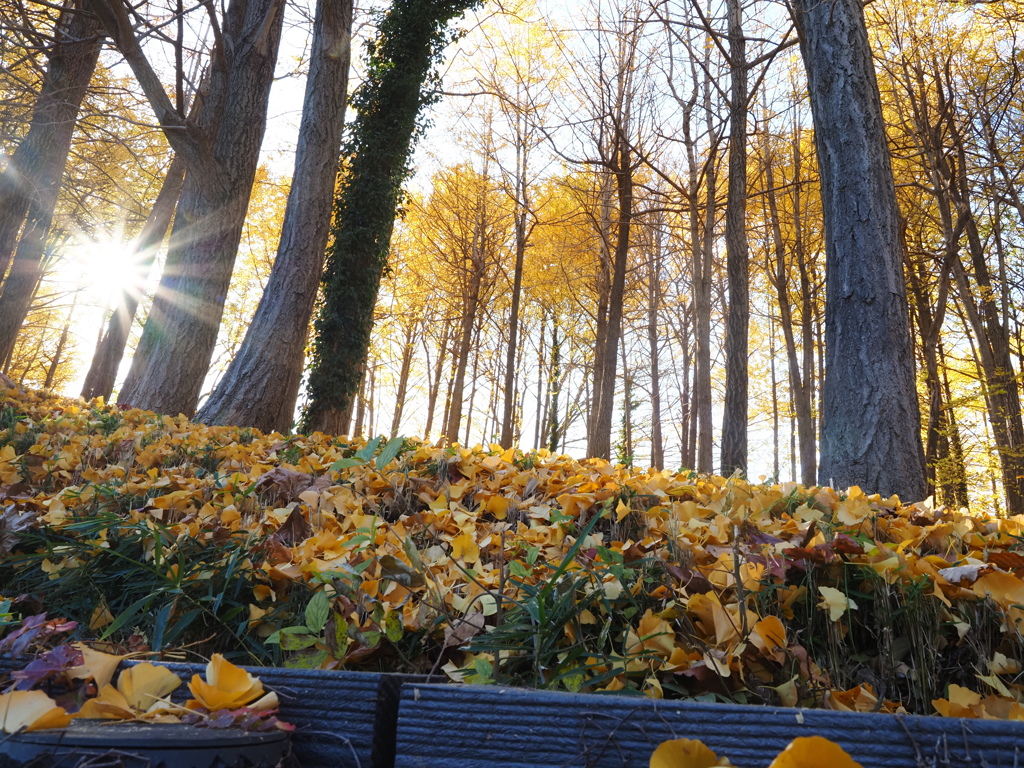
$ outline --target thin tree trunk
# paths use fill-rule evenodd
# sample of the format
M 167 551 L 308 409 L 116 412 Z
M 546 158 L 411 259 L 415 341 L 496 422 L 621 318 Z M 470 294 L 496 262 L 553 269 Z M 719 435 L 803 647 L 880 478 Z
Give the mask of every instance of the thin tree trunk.
M 519 318 L 524 262 L 527 243 L 527 220 L 528 210 L 526 177 L 527 167 L 526 151 L 521 142 L 517 142 L 516 149 L 517 164 L 514 225 L 515 235 L 515 261 L 509 323 L 509 339 L 506 353 L 504 385 L 504 405 L 502 417 L 500 443 L 504 447 L 509 448 L 513 443 L 514 406 L 516 397 L 515 388 L 515 376 L 519 339 Z M 517 113 L 517 126 L 520 118 Z
M 612 263 L 613 259 L 611 241 L 611 197 L 613 193 L 610 173 L 601 172 L 601 187 L 599 193 L 599 219 L 598 223 L 600 242 L 599 246 L 600 266 L 597 289 L 598 297 L 594 345 L 592 397 L 588 414 L 587 450 L 589 456 L 599 456 L 596 452 L 599 441 L 598 428 L 603 407 L 602 403 L 605 391 L 603 380 L 606 369 L 605 360 L 608 353 L 608 318 L 610 302 Z
M 293 175 L 275 262 L 262 297 L 242 343 L 219 384 L 197 417 L 208 423 L 254 426 L 264 431 L 288 431 L 292 424 L 305 358 L 310 320 L 322 271 L 330 223 L 334 187 L 338 169 L 348 87 L 353 7 L 352 0 L 318 0 L 310 60 Z
M 438 349 L 438 354 L 432 378 L 429 385 L 427 415 L 427 420 L 424 432 L 424 439 L 430 435 L 443 371 L 450 331 L 449 323 L 444 323 L 442 336 Z M 427 341 L 424 337 L 424 346 Z
M 649 280 L 647 315 L 647 337 L 650 360 L 652 426 L 651 437 L 651 466 L 662 469 L 665 463 L 661 419 L 661 388 L 659 362 L 658 314 L 661 300 L 660 291 L 660 277 L 662 236 L 661 221 L 655 223 L 654 235 L 648 264 Z
M 550 451 L 555 452 L 558 447 L 558 443 L 564 427 L 559 422 L 559 406 L 560 384 L 562 375 L 561 360 L 561 341 L 558 336 L 559 328 L 557 313 L 553 319 L 551 347 L 551 360 L 549 368 L 547 409 L 548 419 L 548 433 L 547 446 Z
M 773 455 L 773 478 L 775 482 L 779 481 L 780 470 L 779 409 L 778 386 L 776 367 L 775 324 L 773 318 L 769 317 L 769 345 L 772 413 Z
M 592 440 L 588 446 L 588 452 L 592 457 L 611 459 L 611 438 L 618 350 L 621 335 L 622 315 L 629 248 L 630 227 L 633 214 L 633 165 L 631 148 L 623 131 L 623 127 L 619 126 L 616 131 L 613 166 L 613 173 L 618 206 L 615 246 L 613 255 L 612 276 L 608 302 L 607 328 L 600 380 L 601 392 L 597 394 L 595 380 L 595 395 L 599 404 L 594 410 L 596 419 L 593 425 Z
M 461 423 L 466 370 L 477 322 L 480 295 L 484 241 L 484 221 L 483 200 L 480 208 L 469 256 L 469 272 L 462 312 L 459 349 L 455 362 L 455 372 L 450 394 L 450 407 L 448 412 L 444 434 L 447 440 L 453 443 L 458 441 Z
M 391 425 L 391 436 L 399 435 L 399 429 L 407 395 L 409 375 L 413 358 L 415 340 L 414 336 L 414 327 L 410 326 L 406 331 L 405 344 L 404 344 L 394 412 Z
M 696 341 L 694 393 L 693 399 L 696 424 L 696 470 L 701 473 L 713 472 L 713 436 L 711 370 L 711 282 L 713 262 L 715 225 L 717 202 L 717 168 L 714 156 L 707 161 L 706 180 L 706 195 L 703 221 L 696 215 L 691 215 L 691 231 L 693 236 L 694 262 L 693 268 L 695 337 Z M 707 106 L 707 120 L 710 128 L 712 121 L 710 106 Z M 694 205 L 694 213 L 699 209 Z
M 788 289 L 785 247 L 782 237 L 772 164 L 770 159 L 765 163 L 767 197 L 775 255 L 774 277 L 768 269 L 769 278 L 775 288 L 786 350 L 791 393 L 798 426 L 800 450 L 800 482 L 808 486 L 814 485 L 816 476 L 815 457 L 815 427 L 810 404 L 808 370 L 801 374 L 795 340 L 794 327 Z
M 740 0 L 726 0 L 731 83 L 730 114 L 729 165 L 725 237 L 729 301 L 727 309 L 725 351 L 726 383 L 722 430 L 721 473 L 727 477 L 738 471 L 745 474 L 747 470 L 748 373 L 749 303 L 748 246 L 746 236 L 746 221 L 747 173 L 746 169 L 747 79 L 748 71 L 745 54 L 745 39 L 742 27 L 742 6 Z
M 479 382 L 478 372 L 480 356 L 480 349 L 479 340 L 480 326 L 477 324 L 474 329 L 474 342 L 472 346 L 474 351 L 472 371 L 470 379 L 472 383 L 467 407 L 464 445 L 470 445 L 470 434 L 472 429 L 474 405 L 476 395 Z

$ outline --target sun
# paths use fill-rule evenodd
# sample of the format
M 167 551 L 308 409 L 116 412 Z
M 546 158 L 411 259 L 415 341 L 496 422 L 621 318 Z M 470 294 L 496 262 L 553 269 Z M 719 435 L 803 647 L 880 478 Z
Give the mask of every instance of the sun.
M 85 241 L 75 248 L 72 260 L 77 267 L 79 289 L 97 304 L 111 308 L 121 301 L 123 293 L 139 293 L 150 271 L 152 260 L 136 250 L 132 241 L 112 236 Z

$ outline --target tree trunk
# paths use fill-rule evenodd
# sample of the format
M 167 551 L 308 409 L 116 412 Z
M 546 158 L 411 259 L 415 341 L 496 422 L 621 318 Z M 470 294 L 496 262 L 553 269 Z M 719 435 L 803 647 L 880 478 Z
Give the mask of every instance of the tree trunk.
M 455 361 L 454 377 L 450 391 L 450 404 L 445 425 L 444 436 L 450 442 L 456 443 L 459 439 L 466 371 L 475 328 L 479 294 L 479 283 L 478 272 L 474 264 L 470 277 L 470 283 L 460 326 L 460 340 L 458 352 Z
M 430 436 L 439 391 L 450 334 L 450 324 L 443 323 L 442 337 L 438 346 L 438 355 L 435 366 L 432 379 L 429 385 L 427 413 L 427 419 L 424 431 L 424 440 Z M 427 341 L 424 337 L 424 346 Z
M 593 366 L 593 386 L 591 402 L 588 412 L 587 433 L 587 451 L 589 456 L 598 456 L 597 450 L 601 439 L 598 435 L 598 425 L 601 419 L 602 403 L 605 391 L 603 380 L 606 368 L 605 359 L 608 353 L 608 319 L 613 266 L 611 223 L 611 200 L 613 192 L 611 184 L 611 175 L 603 170 L 600 174 L 601 185 L 599 192 L 599 218 L 598 223 L 600 267 L 597 288 L 598 299 L 596 315 Z M 605 441 L 610 443 L 610 436 L 606 434 Z M 610 431 L 610 420 L 607 429 Z
M 97 21 L 76 3 L 62 10 L 42 87 L 34 107 L 28 132 L 12 154 L 0 178 L 0 280 L 11 267 L 0 292 L 0 362 L 10 357 L 39 280 L 46 238 L 49 231 L 80 107 L 96 66 L 102 40 Z
M 410 326 L 406 331 L 405 344 L 404 344 L 395 405 L 391 426 L 391 436 L 398 435 L 402 416 L 404 411 L 405 401 L 407 395 L 409 376 L 414 353 L 415 340 L 414 335 L 414 326 Z
M 540 448 L 546 432 L 546 422 L 544 418 L 544 410 L 546 402 L 545 379 L 544 375 L 545 361 L 545 338 L 547 321 L 546 312 L 542 310 L 540 326 L 540 337 L 537 352 L 537 386 L 535 438 L 533 444 L 536 448 Z
M 663 470 L 665 462 L 661 421 L 661 388 L 659 362 L 658 316 L 661 300 L 661 286 L 660 279 L 662 244 L 662 221 L 655 221 L 651 252 L 648 263 L 649 283 L 647 311 L 647 337 L 650 360 L 652 427 L 651 438 L 651 466 Z
M 711 369 L 711 284 L 717 199 L 717 160 L 713 154 L 708 158 L 705 168 L 705 184 L 706 194 L 701 218 L 698 195 L 696 159 L 691 157 L 689 161 L 692 195 L 690 222 L 692 258 L 692 276 L 695 338 L 696 342 L 693 393 L 693 415 L 695 432 L 696 470 L 701 473 L 713 472 L 713 431 Z M 706 105 L 708 131 L 713 130 L 713 118 L 710 105 Z
M 588 452 L 591 457 L 611 459 L 611 437 L 617 364 L 629 247 L 630 228 L 633 212 L 633 165 L 631 148 L 623 132 L 624 128 L 620 125 L 616 130 L 613 164 L 612 168 L 618 205 L 616 234 L 609 296 L 606 334 L 600 379 L 595 379 L 595 397 L 598 403 L 592 428 L 592 439 L 588 445 Z M 601 392 L 596 391 L 599 380 Z
M 810 400 L 809 371 L 805 369 L 802 375 L 795 341 L 794 326 L 788 288 L 785 247 L 782 237 L 772 162 L 769 157 L 765 164 L 767 195 L 775 257 L 774 277 L 771 270 L 767 270 L 770 280 L 775 286 L 787 356 L 789 379 L 799 436 L 800 456 L 800 482 L 807 486 L 814 485 L 816 477 L 815 454 L 815 431 Z
M 883 494 L 899 493 L 906 500 L 919 500 L 926 494 L 925 469 L 906 294 L 899 243 L 898 211 L 880 101 L 861 2 L 852 0 L 821 3 L 816 0 L 794 0 L 793 9 L 808 80 L 819 162 L 826 240 L 826 329 L 820 481 L 843 488 L 854 485 Z
M 747 71 L 744 34 L 742 27 L 742 8 L 740 0 L 727 0 L 727 13 L 731 85 L 730 110 L 729 167 L 725 235 L 729 302 L 727 307 L 725 349 L 726 383 L 722 430 L 721 473 L 727 478 L 737 471 L 745 475 L 747 466 L 748 373 L 749 303 L 748 246 L 746 238 L 746 219 L 747 173 L 746 169 Z
M 351 161 L 336 201 L 332 243 L 327 256 L 323 287 L 324 302 L 317 318 L 312 367 L 308 387 L 310 400 L 302 421 L 303 428 L 330 431 L 333 414 L 343 410 L 358 386 L 357 366 L 366 358 L 373 324 L 373 311 L 389 248 L 402 183 L 408 172 L 408 163 L 419 114 L 431 98 L 421 92 L 445 46 L 447 23 L 475 4 L 475 0 L 411 0 L 393 5 L 381 22 L 369 64 L 369 76 L 353 97 L 359 111 L 352 130 Z
M 124 353 L 132 324 L 140 302 L 146 279 L 171 223 L 183 183 L 185 167 L 179 158 L 175 157 L 170 164 L 160 190 L 141 233 L 133 246 L 133 254 L 139 257 L 135 279 L 132 285 L 124 290 L 110 318 L 105 332 L 97 347 L 83 386 L 82 397 L 88 400 L 97 397 L 110 398 Z
M 522 141 L 516 141 L 516 186 L 514 224 L 515 242 L 515 261 L 510 311 L 509 334 L 504 382 L 504 395 L 500 442 L 505 449 L 512 446 L 514 439 L 515 373 L 519 339 L 519 318 L 524 261 L 527 244 L 527 222 L 528 210 L 527 187 L 527 172 L 528 152 Z M 517 112 L 516 119 L 517 138 L 522 136 L 522 132 L 519 128 L 521 117 Z
M 559 421 L 559 403 L 561 372 L 561 341 L 558 336 L 559 326 L 557 313 L 553 318 L 551 349 L 548 384 L 548 404 L 547 408 L 548 420 L 548 436 L 546 441 L 548 449 L 553 452 L 557 450 L 560 435 L 564 427 Z
M 232 0 L 225 15 L 223 37 L 231 46 L 230 51 L 215 51 L 214 60 L 225 59 L 229 64 L 212 68 L 208 98 L 196 121 L 198 142 L 209 149 L 212 167 L 198 167 L 195 157 L 182 156 L 188 165 L 175 219 L 166 265 L 127 378 L 119 396 L 119 402 L 163 413 L 193 415 L 214 349 L 256 169 L 266 121 L 268 98 L 275 68 L 284 10 L 284 0 Z
M 219 384 L 198 415 L 199 420 L 209 423 L 257 427 L 264 431 L 288 431 L 292 425 L 305 357 L 310 320 L 322 271 L 330 223 L 334 187 L 338 169 L 347 95 L 353 7 L 352 0 L 318 0 L 311 54 L 293 176 L 275 262 L 262 297 L 241 346 Z

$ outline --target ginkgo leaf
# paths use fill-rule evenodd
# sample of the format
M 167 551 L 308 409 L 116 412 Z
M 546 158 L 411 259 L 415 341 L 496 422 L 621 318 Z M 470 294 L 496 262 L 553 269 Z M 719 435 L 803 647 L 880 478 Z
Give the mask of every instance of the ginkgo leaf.
M 174 672 L 162 666 L 144 662 L 127 668 L 119 674 L 117 688 L 131 708 L 137 711 L 144 712 L 180 686 L 182 681 Z
M 753 625 L 750 639 L 752 643 L 764 653 L 771 654 L 778 649 L 784 649 L 786 645 L 786 630 L 781 620 L 775 616 L 768 616 Z
M 839 590 L 834 588 L 823 586 L 819 586 L 818 591 L 822 595 L 822 599 L 818 606 L 820 609 L 828 610 L 830 620 L 834 622 L 839 620 L 847 610 L 857 610 L 857 604 L 845 594 Z
M 131 720 L 139 716 L 140 712 L 132 708 L 123 694 L 111 685 L 107 684 L 101 688 L 97 696 L 86 701 L 74 717 L 81 718 Z
M 732 766 L 728 759 L 719 757 L 701 741 L 682 738 L 662 742 L 655 750 L 650 759 L 649 768 L 714 768 L 720 766 Z
M 207 681 L 202 680 L 199 675 L 194 675 L 188 687 L 194 697 L 195 702 L 211 711 L 224 708 L 231 709 L 243 707 L 262 696 L 265 690 L 259 679 L 228 661 L 220 654 L 214 654 L 207 666 L 206 673 Z
M 67 674 L 74 679 L 93 679 L 99 690 L 111 682 L 119 664 L 127 656 L 106 653 L 97 651 L 82 643 L 75 643 L 74 647 L 82 654 L 83 660 L 82 664 L 72 668 Z
M 863 768 L 841 746 L 826 738 L 819 736 L 799 737 L 791 742 L 784 751 L 775 758 L 768 768 Z
M 6 733 L 16 733 L 22 730 L 31 731 L 65 727 L 71 722 L 71 718 L 65 710 L 57 705 L 55 701 L 42 691 L 34 690 L 32 691 L 16 691 L 0 695 L 0 730 Z

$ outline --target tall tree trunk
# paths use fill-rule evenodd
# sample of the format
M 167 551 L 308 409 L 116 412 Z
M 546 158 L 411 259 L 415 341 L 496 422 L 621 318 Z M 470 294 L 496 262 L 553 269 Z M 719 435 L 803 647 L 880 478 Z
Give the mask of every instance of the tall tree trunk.
M 52 388 L 58 368 L 63 357 L 63 355 L 68 339 L 71 322 L 77 304 L 78 294 L 76 293 L 73 301 L 70 307 L 55 350 L 49 365 L 43 387 L 44 391 Z
M 800 278 L 801 339 L 804 392 L 808 407 L 808 420 L 806 436 L 800 436 L 800 457 L 801 475 L 807 478 L 806 483 L 814 484 L 816 477 L 817 437 L 819 433 L 814 417 L 816 393 L 818 389 L 815 385 L 815 341 L 816 291 L 812 283 L 803 234 L 805 226 L 802 190 L 802 156 L 800 128 L 794 123 L 792 146 L 793 168 L 792 201 L 793 207 L 794 253 Z M 819 364 L 822 359 L 819 351 Z
M 907 500 L 922 499 L 926 492 L 925 469 L 906 293 L 899 242 L 898 209 L 877 84 L 860 0 L 794 0 L 793 9 L 808 80 L 820 170 L 826 241 L 826 373 L 823 396 L 823 423 L 819 480 L 842 487 L 857 485 L 882 494 L 898 493 Z
M 286 432 L 292 425 L 305 357 L 310 320 L 322 271 L 331 217 L 331 207 L 339 162 L 347 96 L 353 7 L 352 0 L 318 0 L 311 53 L 293 175 L 275 262 L 262 297 L 241 346 L 219 384 L 198 415 L 199 420 L 210 423 L 257 427 L 262 430 Z
M 442 376 L 444 368 L 444 363 L 450 336 L 450 324 L 443 323 L 442 337 L 438 346 L 438 354 L 432 378 L 429 385 L 427 413 L 427 419 L 424 432 L 425 439 L 430 435 Z M 423 344 L 426 345 L 426 337 Z
M 745 474 L 747 470 L 748 365 L 749 305 L 748 246 L 746 236 L 746 221 L 747 173 L 746 169 L 747 79 L 748 70 L 745 53 L 741 0 L 726 0 L 731 84 L 730 106 L 729 170 L 727 195 L 725 236 L 729 301 L 727 310 L 725 347 L 726 383 L 722 430 L 721 473 L 727 477 L 738 471 Z
M 136 276 L 131 285 L 125 288 L 108 322 L 105 333 L 98 344 L 83 386 L 82 397 L 86 399 L 101 397 L 108 400 L 112 392 L 127 343 L 131 327 L 141 299 L 146 279 L 171 223 L 183 183 L 185 168 L 183 161 L 175 157 L 168 168 L 160 190 L 141 233 L 133 245 L 133 252 L 138 259 Z
M 598 300 L 596 314 L 593 366 L 593 387 L 587 425 L 587 451 L 589 456 L 597 456 L 598 428 L 601 419 L 602 403 L 605 391 L 603 380 L 606 368 L 605 359 L 608 353 L 608 319 L 613 267 L 612 227 L 611 223 L 613 186 L 611 174 L 604 171 L 600 173 L 601 186 L 599 192 L 599 218 L 598 222 L 600 269 L 597 276 L 597 288 Z
M 98 23 L 77 2 L 62 9 L 42 88 L 34 106 L 28 132 L 14 151 L 0 176 L 0 280 L 9 269 L 0 294 L 0 362 L 10 357 L 39 280 L 47 235 L 49 231 L 80 107 L 96 66 L 102 40 Z
M 415 326 L 409 326 L 406 330 L 405 343 L 404 343 L 395 405 L 390 432 L 392 436 L 398 435 L 407 395 L 410 370 L 414 354 L 415 342 Z
M 199 136 L 193 138 L 207 149 L 211 167 L 201 167 L 194 154 L 182 155 L 187 165 L 165 268 L 127 378 L 118 401 L 163 413 L 193 415 L 214 349 L 255 175 L 267 117 L 267 105 L 279 46 L 284 10 L 284 0 L 231 0 L 224 19 L 223 39 L 231 51 L 215 51 L 213 59 L 229 61 L 228 65 L 212 67 L 208 97 L 195 123 Z M 120 48 L 127 36 L 114 36 Z
M 767 195 L 775 257 L 774 275 L 768 269 L 769 279 L 775 286 L 787 356 L 789 379 L 799 436 L 800 456 L 800 482 L 808 486 L 814 485 L 816 478 L 815 453 L 815 427 L 811 409 L 809 371 L 801 373 L 794 331 L 794 324 L 790 302 L 787 275 L 785 246 L 782 236 L 772 163 L 770 157 L 765 164 Z
M 522 141 L 516 141 L 516 189 L 514 223 L 515 245 L 515 261 L 510 311 L 509 332 L 504 382 L 504 395 L 500 442 L 503 447 L 510 447 L 514 440 L 515 374 L 519 340 L 519 319 L 524 260 L 527 246 L 527 220 L 528 214 L 527 183 L 527 172 L 528 152 Z M 516 119 L 517 136 L 523 135 L 518 125 L 522 117 L 517 112 Z
M 562 373 L 561 366 L 561 346 L 562 342 L 558 334 L 559 330 L 558 315 L 554 314 L 553 321 L 551 348 L 551 359 L 549 368 L 548 389 L 548 405 L 547 409 L 548 419 L 548 434 L 546 442 L 548 450 L 555 452 L 558 448 L 559 439 L 564 427 L 559 421 L 559 405 L 560 385 Z
M 418 116 L 431 97 L 422 92 L 447 40 L 447 24 L 475 4 L 476 0 L 409 0 L 394 4 L 378 26 L 378 35 L 370 57 L 369 76 L 353 97 L 359 111 L 354 124 L 349 169 L 342 182 L 335 208 L 333 238 L 327 257 L 323 284 L 324 300 L 317 319 L 312 368 L 308 388 L 310 400 L 302 421 L 303 429 L 330 432 L 358 386 L 357 366 L 367 356 L 379 283 L 386 264 L 401 186 L 408 172 L 408 163 Z
M 969 502 L 965 454 L 956 417 L 953 409 L 950 405 L 946 413 L 947 417 L 948 441 L 949 451 L 946 463 L 940 476 L 943 478 L 942 483 L 947 504 L 952 503 L 958 508 L 969 507 Z M 943 368 L 943 387 L 944 401 L 952 404 L 952 394 L 950 388 L 947 369 Z M 945 354 L 940 341 L 939 348 L 939 356 L 944 359 Z
M 480 328 L 478 324 L 474 324 L 474 338 L 472 346 L 474 353 L 472 371 L 470 378 L 471 386 L 466 415 L 465 435 L 463 444 L 467 446 L 471 445 L 470 441 L 470 437 L 473 421 L 474 404 L 476 396 L 479 380 L 478 374 L 480 358 L 480 347 L 479 342 Z
M 455 370 L 450 395 L 451 400 L 444 433 L 447 440 L 453 443 L 458 441 L 463 411 L 463 404 L 466 372 L 469 356 L 478 324 L 477 316 L 480 303 L 481 282 L 483 278 L 486 217 L 486 199 L 481 199 L 477 210 L 472 242 L 464 263 L 468 273 L 468 283 L 464 283 L 459 349 L 455 361 Z
M 607 328 L 600 380 L 601 393 L 597 393 L 595 380 L 595 396 L 598 402 L 593 426 L 592 439 L 588 446 L 588 455 L 598 458 L 611 459 L 611 437 L 617 364 L 629 247 L 630 229 L 633 213 L 633 175 L 634 169 L 631 148 L 625 135 L 623 126 L 618 126 L 616 130 L 612 169 L 618 206 L 616 221 L 615 247 L 613 253 L 612 276 L 608 302 Z
M 546 422 L 544 418 L 545 390 L 544 384 L 545 380 L 544 374 L 545 362 L 545 339 L 547 320 L 546 310 L 542 310 L 540 328 L 540 337 L 537 352 L 537 378 L 536 425 L 533 445 L 537 448 L 541 448 L 543 436 L 547 434 L 546 430 Z
M 648 262 L 648 276 L 647 337 L 650 360 L 652 429 L 651 434 L 651 466 L 662 469 L 665 463 L 661 419 L 661 387 L 659 363 L 659 342 L 658 325 L 661 296 L 661 287 L 662 221 L 656 221 L 654 227 L 653 241 Z
M 713 154 L 708 158 L 705 168 L 705 198 L 701 219 L 697 196 L 699 188 L 695 185 L 696 171 L 695 159 L 690 160 L 691 181 L 694 199 L 691 205 L 690 227 L 693 258 L 692 272 L 695 339 L 696 340 L 693 397 L 695 426 L 696 470 L 701 473 L 713 472 L 713 428 L 711 374 L 711 283 L 714 253 L 714 242 L 717 201 L 717 159 Z M 705 104 L 708 129 L 712 131 L 713 119 L 710 104 Z

